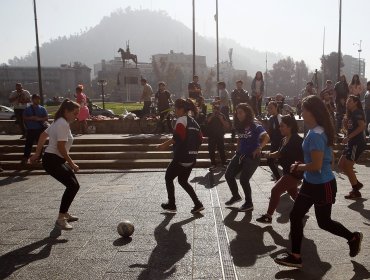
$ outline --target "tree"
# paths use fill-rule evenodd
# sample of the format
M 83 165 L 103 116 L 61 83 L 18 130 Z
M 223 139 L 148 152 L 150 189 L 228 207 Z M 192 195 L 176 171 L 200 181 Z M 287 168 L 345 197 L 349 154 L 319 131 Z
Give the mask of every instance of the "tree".
M 321 69 L 324 72 L 323 79 L 330 80 L 334 81 L 333 82 L 337 81 L 338 63 L 338 54 L 337 52 L 333 52 L 328 55 L 322 56 L 321 59 Z M 344 67 L 343 59 L 342 55 L 341 57 L 340 68 Z
M 290 57 L 280 60 L 273 65 L 273 69 L 268 72 L 267 75 L 265 73 L 265 78 L 268 82 L 268 91 L 269 95 L 275 95 L 276 93 L 280 93 L 286 96 L 292 97 L 297 95 L 307 82 L 308 78 L 308 69 L 304 61 L 296 62 Z

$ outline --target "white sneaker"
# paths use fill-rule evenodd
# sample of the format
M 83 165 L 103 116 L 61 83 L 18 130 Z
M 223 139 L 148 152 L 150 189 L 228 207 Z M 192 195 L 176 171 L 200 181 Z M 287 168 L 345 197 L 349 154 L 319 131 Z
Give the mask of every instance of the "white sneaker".
M 55 224 L 61 229 L 64 230 L 71 230 L 73 229 L 72 225 L 69 224 L 66 218 L 62 218 L 64 219 L 57 219 Z
M 74 222 L 79 220 L 80 219 L 76 216 L 72 215 L 68 213 L 65 214 L 65 218 L 66 218 L 68 222 Z

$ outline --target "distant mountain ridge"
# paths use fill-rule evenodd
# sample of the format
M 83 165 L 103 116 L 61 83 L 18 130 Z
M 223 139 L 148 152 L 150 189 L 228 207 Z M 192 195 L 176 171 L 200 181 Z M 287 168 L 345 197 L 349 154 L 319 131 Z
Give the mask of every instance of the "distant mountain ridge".
M 43 44 L 40 49 L 42 66 L 55 66 L 76 61 L 82 62 L 91 68 L 102 59 L 110 60 L 119 55 L 116 51 L 121 47 L 125 47 L 125 42 L 129 40 L 131 52 L 137 54 L 139 62 L 150 62 L 151 56 L 158 53 L 169 53 L 171 49 L 176 52 L 192 53 L 192 31 L 182 23 L 173 19 L 162 11 L 138 10 L 132 10 L 128 7 L 124 10 L 120 9 L 110 15 L 103 18 L 99 24 L 80 34 L 72 35 L 68 37 L 60 37 Z M 242 46 L 233 40 L 220 38 L 220 60 L 228 60 L 228 49 L 233 47 L 233 61 L 235 69 L 246 69 L 251 77 L 258 70 L 265 71 L 265 52 L 261 52 Z M 203 37 L 196 34 L 196 55 L 206 55 L 208 66 L 213 66 L 216 62 L 216 44 L 215 39 Z M 13 66 L 36 66 L 36 53 L 33 52 L 23 57 L 10 59 L 9 64 Z M 269 67 L 283 57 L 282 54 L 268 53 Z

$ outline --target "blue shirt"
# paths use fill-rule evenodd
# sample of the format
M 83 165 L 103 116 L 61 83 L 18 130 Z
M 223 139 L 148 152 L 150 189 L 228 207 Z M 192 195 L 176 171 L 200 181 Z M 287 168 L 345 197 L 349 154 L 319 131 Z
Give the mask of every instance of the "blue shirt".
M 331 168 L 332 154 L 332 148 L 327 146 L 327 137 L 322 126 L 316 126 L 316 127 L 308 131 L 308 133 L 302 144 L 304 155 L 304 160 L 306 164 L 312 162 L 311 153 L 313 151 L 320 151 L 324 153 L 323 162 L 322 167 L 320 171 L 311 172 L 305 171 L 304 173 L 304 177 L 306 181 L 312 184 L 323 184 L 329 182 L 335 178 Z
M 250 157 L 255 150 L 259 147 L 260 143 L 260 138 L 263 134 L 267 133 L 266 132 L 262 125 L 261 125 L 257 123 L 253 123 L 250 127 L 246 128 L 245 129 L 243 133 L 239 133 L 238 135 L 239 141 L 239 148 L 238 152 L 243 155 Z
M 33 105 L 30 105 L 24 110 L 23 115 L 28 117 L 35 116 L 42 118 L 48 116 L 46 109 L 42 106 L 38 105 L 37 107 L 33 107 Z M 41 121 L 32 121 L 28 120 L 27 122 L 26 120 L 24 121 L 27 129 L 42 129 L 44 128 Z

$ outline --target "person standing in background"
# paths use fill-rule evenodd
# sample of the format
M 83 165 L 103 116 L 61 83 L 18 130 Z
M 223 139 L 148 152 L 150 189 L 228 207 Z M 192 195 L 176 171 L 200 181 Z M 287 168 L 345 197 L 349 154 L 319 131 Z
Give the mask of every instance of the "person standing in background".
M 32 104 L 25 109 L 23 114 L 23 118 L 25 122 L 26 130 L 27 128 L 26 140 L 23 159 L 22 159 L 21 163 L 24 164 L 28 162 L 34 142 L 38 143 L 39 138 L 42 132 L 47 128 L 48 124 L 47 122 L 48 118 L 48 114 L 45 108 L 40 105 L 40 96 L 37 94 L 32 94 Z
M 188 84 L 188 90 L 189 98 L 194 99 L 197 103 L 199 98 L 201 95 L 202 97 L 202 91 L 201 87 L 199 83 L 199 76 L 195 75 L 193 77 L 193 81 Z
M 355 74 L 352 79 L 351 83 L 349 86 L 349 94 L 352 95 L 358 96 L 360 99 L 360 101 L 362 96 L 361 96 L 364 92 L 365 90 L 360 80 L 359 75 Z
M 262 113 L 262 104 L 264 92 L 264 83 L 263 76 L 261 71 L 258 71 L 255 76 L 255 77 L 252 82 L 251 88 L 252 92 L 252 106 L 255 113 L 256 117 L 260 117 Z
M 365 109 L 366 125 L 366 132 L 368 136 L 370 132 L 369 133 L 370 116 L 370 81 L 368 81 L 367 84 L 367 90 L 364 97 L 365 101 L 365 106 L 364 111 Z
M 217 85 L 218 87 L 220 99 L 220 112 L 228 119 L 226 120 L 230 120 L 229 116 L 230 110 L 230 98 L 229 93 L 226 88 L 226 83 L 222 81 L 220 83 L 219 81 Z
M 143 87 L 143 91 L 140 100 L 140 102 L 144 102 L 144 105 L 142 111 L 143 115 L 148 114 L 150 113 L 151 99 L 153 95 L 153 91 L 151 86 L 148 84 L 146 79 L 142 78 L 141 80 L 141 84 Z
M 15 118 L 16 116 L 16 122 L 19 126 L 21 130 L 22 135 L 20 139 L 25 139 L 26 137 L 26 130 L 23 118 L 23 113 L 27 106 L 27 104 L 31 102 L 31 96 L 29 91 L 23 89 L 22 84 L 17 82 L 16 86 L 16 90 L 11 93 L 9 97 L 9 102 L 13 104 L 14 108 Z
M 172 132 L 172 126 L 169 115 L 167 110 L 170 108 L 170 103 L 173 103 L 170 92 L 166 90 L 166 86 L 165 82 L 161 81 L 158 85 L 158 90 L 156 94 L 155 95 L 155 99 L 158 109 L 158 111 L 160 115 L 160 119 L 162 127 L 162 130 L 165 131 L 165 126 L 163 125 L 163 121 L 166 116 L 167 116 L 167 127 L 170 133 Z
M 337 134 L 341 132 L 342 128 L 342 126 L 343 118 L 346 112 L 346 101 L 349 94 L 349 88 L 345 75 L 341 75 L 339 81 L 335 84 L 334 91 L 335 95 L 336 115 L 336 132 Z
M 86 134 L 87 132 L 87 119 L 89 118 L 90 114 L 88 107 L 87 98 L 87 97 L 83 92 L 83 85 L 78 85 L 76 89 L 76 102 L 80 105 L 80 109 L 77 119 L 78 117 L 79 125 L 79 130 L 80 134 Z
M 250 105 L 251 105 L 250 102 L 248 91 L 247 92 L 244 88 L 243 90 L 243 81 L 239 80 L 237 81 L 236 82 L 236 88 L 232 91 L 231 96 L 232 103 L 233 107 L 233 115 L 234 113 L 235 115 L 237 106 L 241 103 L 246 103 Z
M 270 116 L 268 122 L 268 129 L 267 131 L 271 141 L 271 144 L 270 153 L 273 153 L 278 151 L 283 137 L 280 130 L 280 125 L 282 117 L 278 112 L 278 105 L 276 101 L 270 101 L 267 108 Z M 267 159 L 267 163 L 273 174 L 275 181 L 279 180 L 281 176 L 278 167 L 277 167 L 275 158 L 271 157 Z

